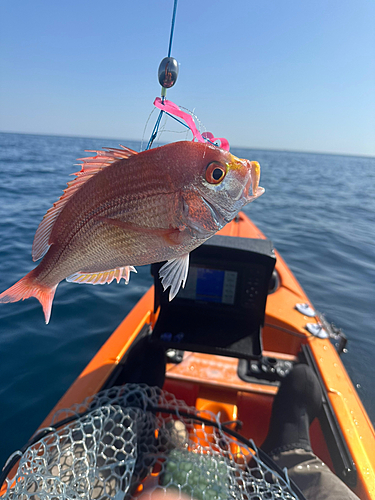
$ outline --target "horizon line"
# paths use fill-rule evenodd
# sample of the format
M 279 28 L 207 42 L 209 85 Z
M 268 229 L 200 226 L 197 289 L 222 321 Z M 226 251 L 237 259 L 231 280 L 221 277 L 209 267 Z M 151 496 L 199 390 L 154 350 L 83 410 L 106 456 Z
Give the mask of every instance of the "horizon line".
M 321 151 L 302 150 L 270 148 L 254 147 L 231 145 L 231 148 L 236 149 L 245 149 L 269 152 L 294 153 L 315 154 L 337 156 L 342 156 L 366 158 L 375 159 L 375 155 L 352 153 L 345 153 Z M 0 130 L 0 133 L 7 134 L 29 135 L 34 136 L 61 137 L 69 138 L 94 139 L 106 139 L 115 141 L 128 141 L 141 143 L 148 142 L 141 139 L 133 139 L 129 138 L 125 139 L 115 138 L 117 137 L 101 136 L 75 135 L 51 133 L 29 132 L 20 132 Z M 177 143 L 181 141 L 173 141 Z M 168 144 L 167 142 L 161 145 Z

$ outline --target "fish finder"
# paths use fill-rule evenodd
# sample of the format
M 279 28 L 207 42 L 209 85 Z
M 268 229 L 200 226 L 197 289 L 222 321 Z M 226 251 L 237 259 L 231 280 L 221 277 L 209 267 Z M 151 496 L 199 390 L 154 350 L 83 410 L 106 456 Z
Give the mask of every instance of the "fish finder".
M 170 348 L 250 359 L 259 359 L 262 353 L 261 336 L 261 329 L 264 323 L 265 307 L 269 285 L 276 260 L 274 254 L 272 242 L 268 240 L 231 237 L 216 235 L 195 250 L 190 255 L 189 273 L 185 288 L 181 288 L 173 301 L 169 302 L 169 288 L 164 292 L 158 273 L 163 263 L 153 264 L 151 269 L 154 277 L 155 289 L 154 307 L 155 311 L 160 307 L 159 315 L 150 340 L 164 345 L 166 349 Z

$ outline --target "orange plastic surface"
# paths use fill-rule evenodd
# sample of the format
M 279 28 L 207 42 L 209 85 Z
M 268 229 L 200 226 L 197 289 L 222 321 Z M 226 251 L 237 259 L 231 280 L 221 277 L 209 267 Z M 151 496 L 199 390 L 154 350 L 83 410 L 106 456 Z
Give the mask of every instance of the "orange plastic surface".
M 277 357 L 281 352 L 292 358 L 300 351 L 301 344 L 309 343 L 315 360 L 321 373 L 333 408 L 357 467 L 358 483 L 355 491 L 362 500 L 375 499 L 375 433 L 370 421 L 340 359 L 331 343 L 311 336 L 305 328 L 306 323 L 317 322 L 317 318 L 308 318 L 297 311 L 294 306 L 300 302 L 310 303 L 304 292 L 279 254 L 275 252 L 277 258 L 276 269 L 280 278 L 279 289 L 268 296 L 263 334 L 264 350 L 273 351 L 272 356 Z M 168 365 L 164 389 L 171 392 L 191 406 L 197 405 L 203 409 L 221 407 L 226 416 L 236 414 L 239 420 L 243 421 L 242 435 L 253 439 L 257 445 L 261 444 L 267 433 L 273 398 L 277 390 L 275 386 L 247 383 L 237 377 L 237 359 L 194 353 L 186 353 L 183 362 L 178 365 Z M 66 408 L 96 393 L 103 385 L 146 323 L 153 323 L 153 286 L 143 297 L 98 352 L 43 423 L 42 427 L 49 425 L 52 415 L 59 409 Z M 237 219 L 223 228 L 219 234 L 256 238 L 266 238 L 261 232 L 243 213 Z M 321 440 L 321 431 L 316 429 L 311 433 Z M 321 455 L 328 452 L 323 446 L 317 450 Z
M 362 499 L 375 499 L 375 434 L 374 429 L 358 395 L 339 357 L 330 341 L 326 339 L 309 338 L 310 347 L 328 392 L 328 396 L 357 468 L 358 483 L 355 492 Z
M 301 287 L 279 254 L 275 251 L 277 261 L 275 266 L 280 278 L 280 286 L 276 292 L 268 296 L 266 310 L 265 325 L 263 331 L 263 344 L 265 349 L 296 354 L 300 349 L 300 344 L 308 342 L 323 379 L 333 409 L 357 468 L 357 485 L 354 490 L 361 499 L 375 499 L 375 434 L 374 429 L 355 389 L 335 349 L 328 339 L 319 339 L 309 334 L 305 328 L 306 323 L 317 322 L 317 318 L 309 318 L 299 313 L 295 308 L 295 304 L 299 302 L 311 304 Z M 265 237 L 260 231 L 245 215 L 241 214 L 239 223 L 226 226 L 221 233 L 236 236 L 247 236 L 255 238 Z M 323 447 L 318 451 L 323 452 Z
M 153 287 L 151 287 L 126 317 L 101 348 L 79 376 L 61 399 L 42 423 L 41 427 L 48 426 L 55 412 L 61 409 L 68 408 L 75 403 L 80 403 L 87 397 L 96 394 L 101 388 L 112 372 L 115 367 L 120 361 L 133 342 L 144 325 L 152 322 L 152 314 L 154 295 Z

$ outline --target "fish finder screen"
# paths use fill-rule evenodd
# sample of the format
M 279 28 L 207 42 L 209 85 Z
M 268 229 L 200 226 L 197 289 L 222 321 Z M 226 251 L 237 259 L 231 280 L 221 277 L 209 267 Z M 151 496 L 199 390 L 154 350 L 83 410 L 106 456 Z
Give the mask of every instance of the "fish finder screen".
M 203 268 L 191 266 L 189 270 L 188 280 L 184 289 L 180 289 L 178 296 L 179 298 L 190 299 L 198 301 L 211 302 L 233 305 L 235 300 L 235 294 L 237 279 L 237 272 L 233 271 Z

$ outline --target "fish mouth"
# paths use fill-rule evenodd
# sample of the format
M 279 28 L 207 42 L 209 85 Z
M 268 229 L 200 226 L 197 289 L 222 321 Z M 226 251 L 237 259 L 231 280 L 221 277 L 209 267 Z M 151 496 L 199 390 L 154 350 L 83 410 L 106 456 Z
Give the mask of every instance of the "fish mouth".
M 244 189 L 244 197 L 247 203 L 249 203 L 263 194 L 265 191 L 264 187 L 259 186 L 260 174 L 260 166 L 258 162 L 244 159 L 240 161 L 245 163 L 250 175 Z

